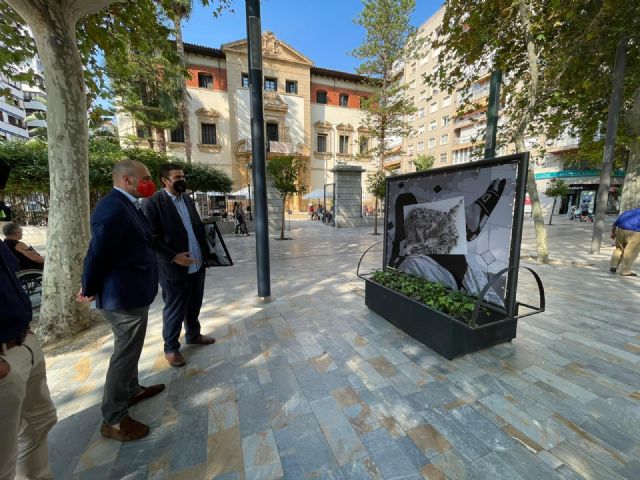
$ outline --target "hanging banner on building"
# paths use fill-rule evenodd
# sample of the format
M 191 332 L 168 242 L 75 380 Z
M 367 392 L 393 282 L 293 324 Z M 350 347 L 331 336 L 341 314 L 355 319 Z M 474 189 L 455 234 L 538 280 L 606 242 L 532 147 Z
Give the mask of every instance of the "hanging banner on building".
M 528 164 L 528 153 L 403 175 L 388 177 L 385 202 L 386 228 L 384 259 L 385 266 L 443 284 L 449 288 L 477 296 L 495 274 L 508 267 L 514 267 L 507 276 L 501 276 L 488 290 L 484 299 L 501 307 L 509 303 L 509 295 L 515 300 L 515 294 L 525 196 L 525 187 Z

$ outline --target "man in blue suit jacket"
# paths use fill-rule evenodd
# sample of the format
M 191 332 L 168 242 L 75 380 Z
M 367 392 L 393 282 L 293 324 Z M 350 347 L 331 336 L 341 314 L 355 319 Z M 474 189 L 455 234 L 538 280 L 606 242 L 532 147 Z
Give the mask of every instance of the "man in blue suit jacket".
M 187 186 L 185 176 L 181 166 L 176 164 L 163 164 L 160 169 L 160 178 L 165 188 L 157 192 L 143 203 L 143 209 L 153 231 L 154 241 L 158 254 L 160 281 L 165 306 L 163 312 L 163 333 L 165 357 L 171 366 L 180 367 L 185 365 L 185 360 L 180 351 L 179 335 L 184 322 L 186 343 L 190 344 L 209 345 L 215 343 L 215 339 L 201 334 L 199 315 L 203 299 L 205 279 L 205 260 L 208 250 L 204 227 L 193 201 L 186 193 Z
M 102 407 L 103 422 L 101 432 L 103 436 L 122 441 L 136 440 L 148 435 L 149 427 L 132 419 L 128 414 L 128 407 L 144 399 L 155 395 L 164 390 L 164 384 L 142 387 L 138 382 L 138 364 L 146 332 L 149 307 L 157 294 L 158 286 L 157 260 L 150 228 L 139 208 L 138 199 L 153 192 L 155 188 L 147 168 L 140 161 L 124 160 L 114 165 L 112 172 L 114 189 L 99 202 L 91 218 L 92 239 L 85 257 L 81 291 L 78 296 L 79 302 L 91 302 L 95 297 L 97 308 L 101 309 L 104 317 L 111 325 L 114 335 L 114 351 L 111 357 L 106 377 Z

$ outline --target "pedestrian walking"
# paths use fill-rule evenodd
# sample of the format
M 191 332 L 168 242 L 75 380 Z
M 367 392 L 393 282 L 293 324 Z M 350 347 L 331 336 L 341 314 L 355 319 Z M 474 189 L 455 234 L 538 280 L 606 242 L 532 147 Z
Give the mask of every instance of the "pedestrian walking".
M 56 411 L 51 399 L 47 381 L 44 355 L 38 339 L 29 328 L 32 317 L 32 309 L 30 301 L 15 273 L 19 270 L 19 263 L 6 245 L 0 241 L 0 432 L 2 432 L 2 445 L 0 449 L 0 480 L 11 480 L 15 478 L 40 479 L 54 479 L 49 467 L 47 441 L 48 433 L 57 421 Z
M 158 254 L 159 275 L 163 298 L 165 305 L 163 311 L 163 334 L 165 357 L 170 365 L 176 367 L 184 366 L 186 362 L 181 352 L 179 339 L 183 322 L 185 326 L 186 344 L 209 345 L 215 343 L 215 339 L 201 334 L 201 326 L 199 316 L 203 299 L 205 279 L 205 259 L 208 249 L 203 222 L 198 214 L 193 201 L 186 193 L 187 183 L 181 166 L 176 164 L 163 164 L 160 169 L 160 179 L 164 187 L 144 203 L 143 210 L 150 224 Z
M 114 336 L 114 348 L 106 375 L 102 405 L 103 422 L 101 428 L 101 435 L 124 442 L 140 439 L 148 434 L 150 427 L 131 418 L 128 411 L 129 407 L 164 390 L 164 383 L 145 387 L 140 385 L 138 379 L 138 364 L 146 334 L 149 307 L 158 292 L 158 268 L 151 229 L 140 209 L 139 198 L 148 196 L 156 190 L 147 167 L 138 161 L 124 160 L 115 164 L 112 170 L 114 188 L 97 205 L 91 219 L 92 238 L 84 262 L 82 284 L 77 300 L 81 302 L 91 302 L 95 298 L 97 307 L 111 326 Z
M 640 252 L 640 208 L 636 208 L 622 213 L 613 223 L 611 234 L 611 238 L 615 240 L 615 246 L 610 263 L 610 270 L 613 274 L 617 272 L 622 276 L 637 276 L 637 274 L 631 271 L 631 267 L 638 256 Z

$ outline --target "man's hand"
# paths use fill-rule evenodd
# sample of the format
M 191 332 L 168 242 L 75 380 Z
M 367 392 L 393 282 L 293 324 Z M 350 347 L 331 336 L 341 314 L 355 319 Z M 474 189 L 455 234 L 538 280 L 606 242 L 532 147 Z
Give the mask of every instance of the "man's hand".
M 198 263 L 196 259 L 191 257 L 191 253 L 189 252 L 183 252 L 177 254 L 172 261 L 173 262 L 179 265 L 187 267 L 190 265 Z
M 83 295 L 83 293 L 82 288 L 81 288 L 78 293 L 76 299 L 77 302 L 82 303 L 89 303 L 95 300 L 95 296 L 92 296 L 88 297 Z
M 617 238 L 616 237 L 616 231 L 614 230 L 613 229 L 610 235 L 610 238 L 613 239 Z
M 0 379 L 4 379 L 10 373 L 11 369 L 11 367 L 9 363 L 5 361 L 0 359 Z

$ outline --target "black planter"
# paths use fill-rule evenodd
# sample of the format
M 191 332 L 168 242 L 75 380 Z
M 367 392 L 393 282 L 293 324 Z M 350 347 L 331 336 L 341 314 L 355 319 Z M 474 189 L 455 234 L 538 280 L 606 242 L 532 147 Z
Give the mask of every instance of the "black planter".
M 478 327 L 472 328 L 463 322 L 392 290 L 373 281 L 369 278 L 365 278 L 365 302 L 368 307 L 391 323 L 444 357 L 450 360 L 458 356 L 511 340 L 516 337 L 517 319 L 507 317 L 504 313 L 489 308 L 489 314 L 478 321 Z

